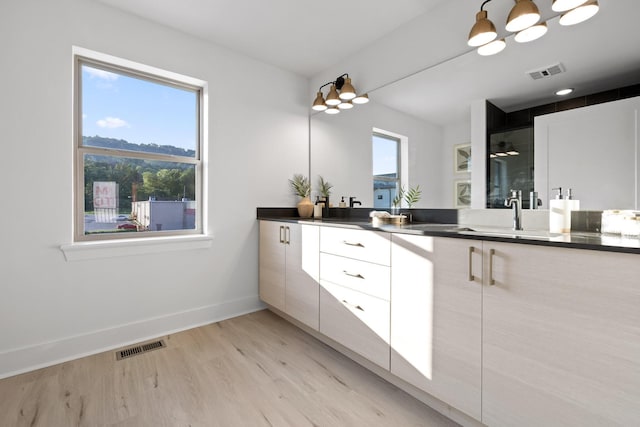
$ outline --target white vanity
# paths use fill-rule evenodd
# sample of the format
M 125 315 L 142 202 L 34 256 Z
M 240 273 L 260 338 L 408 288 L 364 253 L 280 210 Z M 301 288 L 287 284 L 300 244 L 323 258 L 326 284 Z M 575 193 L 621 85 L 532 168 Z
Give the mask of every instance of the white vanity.
M 538 240 L 500 238 L 397 230 L 374 231 L 369 227 L 296 220 L 260 220 L 260 296 L 274 311 L 464 425 L 513 426 L 637 426 L 640 410 L 640 250 L 630 248 L 574 249 L 571 243 L 553 244 Z

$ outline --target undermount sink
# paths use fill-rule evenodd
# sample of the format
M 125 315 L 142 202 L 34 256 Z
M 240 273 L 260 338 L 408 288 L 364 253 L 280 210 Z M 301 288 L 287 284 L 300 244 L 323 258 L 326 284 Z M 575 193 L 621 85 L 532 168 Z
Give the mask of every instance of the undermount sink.
M 518 230 L 496 227 L 476 227 L 474 226 L 458 231 L 462 234 L 483 235 L 499 237 L 512 237 L 535 238 L 550 238 L 563 236 L 563 233 L 553 233 L 546 230 Z

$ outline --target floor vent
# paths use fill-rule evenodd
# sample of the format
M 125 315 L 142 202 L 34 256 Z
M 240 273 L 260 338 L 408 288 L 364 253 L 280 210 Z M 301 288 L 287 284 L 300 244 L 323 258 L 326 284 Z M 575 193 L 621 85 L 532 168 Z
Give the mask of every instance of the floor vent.
M 541 69 L 529 71 L 527 73 L 532 79 L 536 80 L 544 78 L 553 76 L 554 75 L 559 74 L 565 71 L 564 64 L 558 63 Z
M 116 359 L 120 360 L 138 355 L 139 354 L 166 347 L 166 345 L 163 340 L 159 340 L 152 342 L 138 345 L 122 350 L 116 351 Z

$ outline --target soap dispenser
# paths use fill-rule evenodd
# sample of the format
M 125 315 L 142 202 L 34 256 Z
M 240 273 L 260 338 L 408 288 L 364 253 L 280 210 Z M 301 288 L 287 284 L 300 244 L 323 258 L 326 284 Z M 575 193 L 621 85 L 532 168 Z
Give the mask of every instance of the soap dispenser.
M 552 198 L 549 203 L 549 232 L 554 233 L 563 233 L 565 229 L 566 205 L 565 200 L 562 193 L 562 187 L 551 189 L 558 192 L 553 200 Z
M 344 197 L 343 195 L 339 203 L 339 207 L 342 208 L 346 208 L 346 201 L 344 199 L 345 195 Z

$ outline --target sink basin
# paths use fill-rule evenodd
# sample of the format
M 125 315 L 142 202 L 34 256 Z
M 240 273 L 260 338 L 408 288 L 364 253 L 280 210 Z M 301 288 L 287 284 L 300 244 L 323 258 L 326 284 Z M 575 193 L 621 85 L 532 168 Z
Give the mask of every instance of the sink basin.
M 546 230 L 518 230 L 496 227 L 473 227 L 458 231 L 462 234 L 483 235 L 499 237 L 507 237 L 538 238 L 543 238 L 545 239 L 563 236 L 563 233 L 552 233 Z

